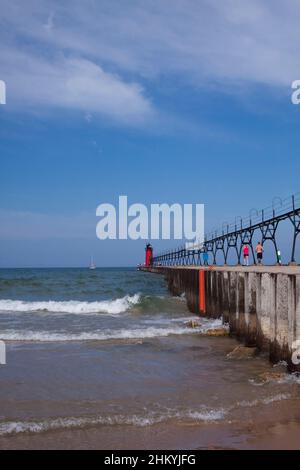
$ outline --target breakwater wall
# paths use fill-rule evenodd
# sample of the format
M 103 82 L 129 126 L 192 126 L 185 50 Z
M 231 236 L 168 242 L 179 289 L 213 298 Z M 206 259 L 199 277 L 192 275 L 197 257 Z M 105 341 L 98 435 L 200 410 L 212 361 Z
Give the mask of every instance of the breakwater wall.
M 215 318 L 223 317 L 223 322 L 229 324 L 230 334 L 235 336 L 247 346 L 256 346 L 259 350 L 267 352 L 271 361 L 276 362 L 283 360 L 287 362 L 290 371 L 300 371 L 300 365 L 296 363 L 300 350 L 300 267 L 256 267 L 212 267 L 208 268 L 175 266 L 177 267 L 156 267 L 144 268 L 144 270 L 164 275 L 168 284 L 168 288 L 173 295 L 185 295 L 188 307 L 191 312 L 208 317 Z

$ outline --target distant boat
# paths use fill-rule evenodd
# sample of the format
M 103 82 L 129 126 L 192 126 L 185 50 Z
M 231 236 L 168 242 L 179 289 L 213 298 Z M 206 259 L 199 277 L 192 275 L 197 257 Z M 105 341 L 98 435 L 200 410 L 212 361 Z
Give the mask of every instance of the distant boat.
M 91 260 L 89 268 L 91 270 L 95 270 L 96 268 L 96 266 L 93 260 L 93 257 L 91 257 Z

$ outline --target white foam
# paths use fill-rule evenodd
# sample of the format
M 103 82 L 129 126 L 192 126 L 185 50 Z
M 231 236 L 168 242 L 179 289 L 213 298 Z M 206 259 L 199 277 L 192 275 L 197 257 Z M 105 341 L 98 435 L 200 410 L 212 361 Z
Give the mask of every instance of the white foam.
M 143 339 L 159 337 L 165 337 L 173 335 L 187 335 L 203 333 L 210 329 L 222 324 L 221 320 L 216 320 L 210 321 L 206 320 L 205 324 L 202 324 L 198 327 L 192 328 L 187 325 L 183 326 L 172 325 L 172 326 L 164 328 L 157 328 L 153 326 L 144 328 L 102 330 L 98 330 L 91 332 L 69 333 L 54 331 L 12 330 L 2 330 L 0 333 L 0 339 L 6 341 L 54 342 L 83 341 L 98 341 L 115 340 L 138 339 Z
M 198 421 L 206 421 L 204 422 L 213 421 L 217 421 L 223 419 L 226 414 L 226 410 L 220 409 L 222 410 L 211 410 L 198 412 L 196 411 L 190 411 L 187 415 L 187 417 L 193 420 Z
M 150 413 L 145 416 L 134 415 L 130 416 L 121 415 L 109 416 L 79 417 L 56 418 L 43 421 L 16 421 L 0 422 L 0 436 L 24 433 L 39 433 L 53 430 L 79 428 L 90 426 L 103 425 L 111 426 L 116 425 L 131 425 L 141 427 L 149 426 L 170 420 L 186 420 L 196 422 L 214 422 L 223 419 L 225 414 L 225 410 L 210 410 L 204 409 L 200 411 L 185 410 L 185 411 L 170 410 L 160 413 Z
M 280 378 L 275 381 L 279 384 L 284 384 L 291 383 L 300 384 L 300 377 L 298 373 L 286 373 Z
M 117 340 L 153 338 L 156 337 L 164 337 L 172 335 L 179 335 L 199 333 L 202 331 L 201 328 L 193 328 L 181 327 L 163 328 L 147 327 L 149 328 L 133 329 L 108 330 L 104 331 L 99 330 L 92 332 L 70 333 L 65 333 L 45 331 L 35 331 L 29 330 L 25 331 L 13 330 L 5 330 L 0 332 L 0 339 L 8 341 L 21 341 L 44 342 L 86 341 L 94 341 Z
M 264 398 L 257 399 L 250 401 L 242 401 L 237 403 L 238 406 L 243 407 L 255 407 L 261 404 L 266 405 L 272 404 L 272 403 L 284 400 L 290 399 L 292 395 L 288 394 L 279 393 L 279 394 L 272 396 Z
M 199 316 L 189 316 L 170 318 L 161 318 L 163 317 L 147 319 L 148 320 L 143 320 L 144 325 L 145 324 L 157 324 L 164 325 L 172 323 L 187 324 L 192 321 L 196 321 L 200 324 L 200 320 Z
M 113 300 L 89 302 L 77 301 L 73 300 L 69 301 L 34 301 L 12 300 L 9 299 L 5 300 L 0 300 L 0 311 L 3 312 L 42 312 L 40 311 L 67 314 L 65 313 L 74 314 L 98 314 L 96 313 L 116 314 L 125 312 L 132 306 L 138 304 L 140 300 L 140 294 L 136 294 L 132 296 L 127 295 L 125 297 Z
M 262 399 L 263 404 L 267 404 L 266 405 L 270 404 L 274 402 L 290 399 L 291 398 L 291 394 L 285 394 L 281 393 L 271 397 L 269 397 Z
M 216 319 L 202 318 L 198 317 L 198 321 L 199 319 L 202 324 L 201 327 L 204 332 L 210 329 L 212 329 L 220 327 L 229 328 L 228 324 L 223 324 L 223 322 L 222 318 Z
M 273 365 L 273 368 L 282 367 L 286 368 L 288 367 L 288 363 L 284 360 L 282 360 Z
M 281 375 L 283 376 L 277 377 L 272 377 L 271 375 L 269 379 L 258 382 L 254 379 L 250 379 L 249 382 L 253 385 L 258 387 L 262 387 L 271 383 L 275 383 L 280 385 L 285 384 L 293 383 L 298 384 L 300 384 L 300 376 L 297 372 L 295 373 L 288 373 L 288 372 Z
M 88 331 L 77 333 L 69 333 L 57 331 L 29 330 L 20 330 L 8 329 L 0 331 L 0 339 L 6 341 L 37 342 L 41 342 L 96 341 L 116 340 L 137 339 L 143 339 L 159 337 L 165 337 L 173 335 L 187 335 L 204 333 L 208 330 L 222 325 L 222 320 L 218 320 L 201 319 L 201 324 L 197 327 L 190 327 L 188 324 L 180 325 L 172 318 L 168 320 L 166 327 L 158 328 L 154 326 L 150 326 L 143 328 L 121 329 L 113 329 Z M 164 321 L 160 324 L 165 325 Z M 153 323 L 160 323 L 154 321 Z M 143 324 L 149 324 L 145 322 Z

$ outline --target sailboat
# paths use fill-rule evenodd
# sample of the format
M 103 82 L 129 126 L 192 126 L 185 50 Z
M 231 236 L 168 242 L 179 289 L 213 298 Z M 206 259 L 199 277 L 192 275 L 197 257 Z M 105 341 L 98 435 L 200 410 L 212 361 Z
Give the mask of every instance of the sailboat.
M 89 269 L 91 270 L 95 270 L 96 268 L 96 266 L 93 260 L 93 258 L 91 255 L 91 259 Z

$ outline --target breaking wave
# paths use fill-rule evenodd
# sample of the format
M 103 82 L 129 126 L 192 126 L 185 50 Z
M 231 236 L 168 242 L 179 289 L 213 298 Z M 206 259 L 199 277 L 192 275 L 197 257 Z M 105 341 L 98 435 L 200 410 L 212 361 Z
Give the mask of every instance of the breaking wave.
M 8 300 L 0 300 L 0 312 L 44 312 L 78 314 L 98 314 L 96 313 L 116 314 L 125 312 L 133 306 L 139 303 L 141 297 L 139 293 L 132 296 L 126 295 L 125 297 L 112 300 L 97 301 L 93 302 L 75 301 L 38 301 Z
M 150 413 L 145 416 L 134 415 L 130 416 L 121 415 L 109 416 L 79 417 L 74 417 L 58 418 L 42 421 L 16 421 L 0 422 L 0 436 L 24 433 L 38 433 L 63 429 L 68 429 L 90 427 L 100 425 L 112 426 L 115 425 L 131 425 L 141 427 L 149 426 L 172 420 L 178 420 L 196 423 L 205 422 L 215 422 L 223 419 L 226 413 L 223 409 L 215 410 L 204 409 L 197 411 L 189 410 L 183 411 L 171 410 L 161 413 Z
M 144 427 L 170 421 L 176 421 L 195 424 L 200 423 L 213 423 L 221 421 L 231 412 L 241 407 L 253 407 L 260 404 L 269 405 L 275 402 L 290 398 L 290 394 L 279 394 L 269 397 L 255 400 L 247 402 L 248 401 L 237 402 L 235 406 L 230 407 L 227 409 L 222 408 L 218 409 L 209 409 L 206 407 L 202 407 L 198 410 L 192 409 L 182 410 L 170 409 L 160 412 L 150 412 L 145 415 L 141 415 L 135 414 L 130 416 L 122 415 L 104 415 L 81 417 L 63 417 L 37 421 L 12 421 L 0 422 L 0 436 L 6 436 L 24 433 L 39 433 L 64 429 L 72 429 L 90 427 L 99 425 L 108 426 L 131 426 Z
M 160 337 L 164 337 L 172 335 L 178 335 L 198 333 L 203 332 L 203 328 L 174 327 L 172 328 L 160 328 L 151 327 L 147 328 L 130 329 L 116 330 L 112 330 L 91 332 L 71 333 L 66 333 L 43 331 L 33 331 L 29 330 L 25 331 L 7 330 L 1 332 L 0 336 L 1 340 L 12 341 L 51 342 L 82 341 L 98 341 L 115 340 L 138 339 L 142 339 Z
M 279 393 L 279 394 L 272 396 L 264 398 L 257 399 L 250 401 L 242 401 L 237 403 L 238 406 L 243 407 L 255 407 L 261 404 L 264 405 L 268 405 L 278 401 L 287 400 L 291 398 L 291 394 L 289 394 Z

